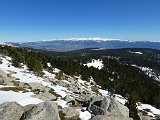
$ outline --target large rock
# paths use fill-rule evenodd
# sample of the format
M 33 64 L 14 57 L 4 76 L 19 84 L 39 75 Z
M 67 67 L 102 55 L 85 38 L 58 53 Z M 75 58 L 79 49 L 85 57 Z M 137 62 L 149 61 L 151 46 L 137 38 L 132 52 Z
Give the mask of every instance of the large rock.
M 129 109 L 125 106 L 117 101 L 116 99 L 112 97 L 111 100 L 110 107 L 109 105 L 108 112 L 112 114 L 110 115 L 120 116 L 124 117 L 129 118 Z
M 88 109 L 92 114 L 97 115 L 104 115 L 106 112 L 108 108 L 106 108 L 107 106 L 107 102 L 105 108 L 107 109 L 104 109 L 103 105 L 104 107 L 104 103 L 102 106 L 102 102 L 104 98 L 105 97 L 99 96 L 96 97 L 92 97 L 90 103 L 88 107 Z
M 65 120 L 78 120 L 79 119 L 79 115 L 80 115 L 78 111 L 77 112 L 75 107 L 66 107 L 62 109 L 62 112 L 64 115 Z
M 90 119 L 93 120 L 134 120 L 132 118 L 128 118 L 122 117 L 112 116 L 102 115 L 98 115 Z
M 22 106 L 15 102 L 9 102 L 11 103 L 7 102 L 0 105 L 0 120 L 20 120 L 24 112 L 24 110 Z
M 58 107 L 56 103 L 54 102 L 42 102 L 44 103 L 40 103 L 36 105 L 31 106 L 30 104 L 30 106 L 26 106 L 25 109 L 26 111 L 22 119 L 23 120 L 60 120 L 58 112 Z
M 123 105 L 116 100 L 115 98 L 111 97 L 104 97 L 101 96 L 97 97 L 93 97 L 90 102 L 88 109 L 92 114 L 97 115 L 102 115 L 115 116 L 129 118 L 129 112 L 128 108 Z

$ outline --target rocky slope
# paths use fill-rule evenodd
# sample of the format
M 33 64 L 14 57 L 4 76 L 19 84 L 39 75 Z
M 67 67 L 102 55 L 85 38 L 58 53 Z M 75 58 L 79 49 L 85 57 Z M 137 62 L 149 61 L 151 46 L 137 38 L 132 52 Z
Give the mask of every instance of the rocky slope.
M 43 75 L 37 76 L 32 72 L 27 69 L 26 65 L 23 65 L 19 68 L 13 67 L 10 61 L 13 59 L 7 56 L 1 55 L 1 59 L 2 63 L 0 65 L 0 95 L 1 99 L 0 100 L 0 120 L 61 120 L 90 120 L 88 119 L 95 120 L 132 120 L 132 118 L 129 118 L 129 112 L 128 108 L 124 105 L 127 100 L 121 96 L 116 94 L 112 95 L 106 90 L 101 89 L 101 87 L 96 84 L 92 78 L 91 78 L 89 82 L 83 81 L 80 76 L 69 76 L 63 73 L 59 70 L 55 68 L 51 73 L 43 69 Z M 151 110 L 144 110 L 140 102 L 139 104 L 139 108 L 142 112 L 138 113 L 142 120 L 152 119 L 148 116 L 144 116 L 144 113 L 153 117 L 157 116 L 159 112 L 157 108 L 157 114 Z

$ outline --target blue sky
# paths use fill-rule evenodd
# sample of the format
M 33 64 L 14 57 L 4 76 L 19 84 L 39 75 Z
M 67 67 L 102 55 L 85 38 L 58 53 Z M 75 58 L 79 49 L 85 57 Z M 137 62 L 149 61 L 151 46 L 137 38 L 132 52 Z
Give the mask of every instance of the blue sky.
M 21 42 L 28 41 L 37 41 L 47 39 L 69 38 L 72 37 L 97 37 L 112 38 L 116 38 L 124 40 L 145 40 L 160 41 L 160 0 L 0 0 L 0 41 L 17 41 Z

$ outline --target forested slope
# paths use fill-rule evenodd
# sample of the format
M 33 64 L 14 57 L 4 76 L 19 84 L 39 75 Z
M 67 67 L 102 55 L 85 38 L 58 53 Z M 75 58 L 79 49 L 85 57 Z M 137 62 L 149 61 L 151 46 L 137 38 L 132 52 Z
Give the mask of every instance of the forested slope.
M 4 54 L 12 57 L 12 64 L 17 67 L 20 67 L 22 63 L 26 64 L 30 70 L 35 72 L 39 76 L 43 74 L 43 68 L 48 69 L 50 72 L 52 68 L 48 67 L 46 63 L 51 63 L 52 67 L 58 68 L 59 69 L 66 74 L 73 76 L 74 75 L 81 75 L 81 79 L 88 81 L 93 76 L 94 81 L 104 89 L 109 90 L 112 94 L 116 93 L 120 94 L 125 97 L 129 100 L 127 105 L 130 110 L 130 115 L 136 119 L 138 119 L 136 112 L 136 103 L 141 102 L 150 104 L 160 109 L 160 85 L 159 81 L 156 81 L 151 77 L 145 74 L 145 72 L 136 67 L 132 66 L 133 65 L 148 67 L 154 69 L 158 76 L 160 67 L 160 51 L 151 49 L 127 49 L 105 50 L 99 50 L 87 49 L 70 52 L 64 53 L 52 53 L 44 51 L 32 50 L 25 48 L 14 47 L 6 46 L 0 46 L 0 50 L 1 54 Z M 104 66 L 101 70 L 97 69 L 98 68 L 84 66 L 83 64 L 91 61 L 93 59 L 102 59 Z

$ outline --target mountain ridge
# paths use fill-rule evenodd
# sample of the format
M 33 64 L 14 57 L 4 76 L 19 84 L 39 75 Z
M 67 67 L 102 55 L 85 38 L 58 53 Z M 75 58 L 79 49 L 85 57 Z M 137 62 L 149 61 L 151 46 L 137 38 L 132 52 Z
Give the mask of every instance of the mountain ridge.
M 112 40 L 102 40 L 98 39 L 100 40 L 58 40 L 46 41 L 28 42 L 19 43 L 9 42 L 6 44 L 11 44 L 17 46 L 23 47 L 27 47 L 36 49 L 40 49 L 50 51 L 62 52 L 71 51 L 82 49 L 89 48 L 102 48 L 111 49 L 128 48 L 146 48 L 159 49 L 160 51 L 160 42 L 146 41 L 130 41 Z

